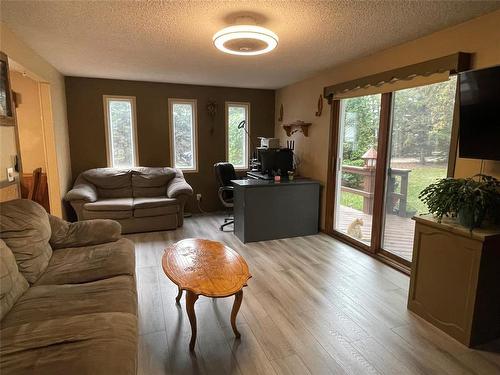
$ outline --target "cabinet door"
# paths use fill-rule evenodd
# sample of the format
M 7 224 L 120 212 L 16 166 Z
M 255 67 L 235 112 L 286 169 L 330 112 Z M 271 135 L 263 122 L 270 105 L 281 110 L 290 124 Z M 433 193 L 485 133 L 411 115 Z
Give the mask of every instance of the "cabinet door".
M 466 345 L 469 345 L 471 327 L 476 294 L 482 246 L 482 242 L 461 236 L 447 231 L 417 223 L 416 227 L 413 262 L 409 296 L 408 308 Z

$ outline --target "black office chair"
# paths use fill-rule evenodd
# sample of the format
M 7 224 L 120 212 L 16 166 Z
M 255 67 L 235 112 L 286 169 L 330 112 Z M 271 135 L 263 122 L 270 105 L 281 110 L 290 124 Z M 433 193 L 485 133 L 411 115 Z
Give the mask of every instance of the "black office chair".
M 231 163 L 225 162 L 221 162 L 214 164 L 214 168 L 216 176 L 217 181 L 219 185 L 218 195 L 221 202 L 226 208 L 231 209 L 234 207 L 233 198 L 233 187 L 230 181 L 237 179 L 234 167 Z M 224 219 L 224 224 L 220 225 L 220 230 L 223 231 L 225 226 L 229 225 L 234 223 L 234 218 L 230 216 L 230 217 Z

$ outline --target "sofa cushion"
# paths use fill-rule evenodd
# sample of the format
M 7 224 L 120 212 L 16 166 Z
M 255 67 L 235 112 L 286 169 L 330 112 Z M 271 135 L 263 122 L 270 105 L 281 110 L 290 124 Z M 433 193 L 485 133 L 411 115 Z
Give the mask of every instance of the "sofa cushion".
M 138 218 L 139 217 L 152 217 L 156 216 L 173 215 L 177 214 L 178 210 L 178 206 L 176 205 L 171 205 L 173 206 L 156 207 L 137 209 L 134 210 L 134 217 Z
M 132 210 L 133 206 L 133 198 L 113 198 L 111 199 L 99 199 L 98 201 L 94 202 L 85 203 L 83 207 L 89 211 L 123 211 Z
M 110 199 L 101 199 L 95 202 L 85 203 L 82 212 L 84 220 L 93 219 L 125 219 L 133 216 L 133 198 L 114 198 Z
M 165 197 L 141 197 L 139 198 L 134 198 L 134 217 L 148 217 L 159 216 L 164 215 L 175 214 L 179 211 L 179 205 L 177 200 Z
M 105 168 L 97 168 L 88 170 L 82 173 L 83 178 L 94 185 L 97 189 L 98 199 L 109 198 L 132 197 L 131 170 L 127 169 Z
M 133 169 L 132 176 L 132 181 L 133 197 L 145 197 L 166 196 L 167 185 L 175 176 L 175 169 L 166 167 L 164 168 L 138 167 Z
M 33 322 L 62 318 L 85 314 L 107 312 L 123 312 L 137 315 L 137 299 L 134 276 L 124 275 L 82 284 L 46 285 L 32 287 L 23 295 L 18 300 L 10 312 L 2 321 L 2 328 Z
M 178 201 L 175 199 L 168 198 L 164 196 L 162 197 L 148 197 L 134 198 L 133 205 L 134 209 L 143 208 L 165 207 L 166 206 L 178 206 Z
M 133 216 L 133 210 L 123 211 L 90 211 L 83 209 L 82 214 L 81 220 L 105 219 L 109 219 L 116 220 L 125 219 L 129 218 Z
M 48 216 L 44 208 L 40 205 L 32 201 L 24 199 L 20 199 L 11 201 L 0 203 L 0 238 L 4 240 L 7 245 L 12 251 L 15 257 L 19 270 L 29 283 L 34 283 L 45 270 L 52 255 L 52 250 L 49 244 L 49 240 L 51 236 L 51 229 Z
M 0 321 L 9 312 L 14 304 L 23 293 L 28 289 L 29 285 L 25 278 L 20 274 L 13 254 L 2 239 L 0 242 Z
M 55 250 L 46 271 L 34 285 L 63 284 L 72 284 L 89 282 L 121 275 L 134 275 L 135 267 L 135 263 L 134 244 L 128 239 L 123 238 L 117 241 L 93 246 L 70 248 Z
M 137 316 L 127 313 L 115 312 L 111 313 L 98 313 L 83 315 L 76 315 L 71 317 L 32 322 L 20 325 L 3 328 L 1 332 L 2 342 L 0 349 L 0 373 L 4 375 L 17 374 L 15 375 L 34 374 L 40 375 L 67 374 L 77 375 L 84 374 L 102 375 L 117 374 L 136 374 L 137 362 Z

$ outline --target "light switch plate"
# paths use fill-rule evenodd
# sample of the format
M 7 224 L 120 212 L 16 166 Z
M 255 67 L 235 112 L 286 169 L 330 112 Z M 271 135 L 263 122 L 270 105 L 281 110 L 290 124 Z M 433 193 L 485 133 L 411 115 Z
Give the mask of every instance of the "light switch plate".
M 14 174 L 14 170 L 13 167 L 9 167 L 8 169 L 7 167 L 7 173 L 8 181 L 11 182 L 15 180 Z

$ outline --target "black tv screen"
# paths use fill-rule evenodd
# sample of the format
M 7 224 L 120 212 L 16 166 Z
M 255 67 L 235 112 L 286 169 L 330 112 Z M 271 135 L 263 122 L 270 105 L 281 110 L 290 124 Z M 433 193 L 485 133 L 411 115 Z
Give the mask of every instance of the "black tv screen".
M 495 160 L 500 160 L 500 66 L 473 71 L 464 72 L 459 74 L 460 108 L 459 156 L 465 158 L 469 158 Z

